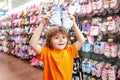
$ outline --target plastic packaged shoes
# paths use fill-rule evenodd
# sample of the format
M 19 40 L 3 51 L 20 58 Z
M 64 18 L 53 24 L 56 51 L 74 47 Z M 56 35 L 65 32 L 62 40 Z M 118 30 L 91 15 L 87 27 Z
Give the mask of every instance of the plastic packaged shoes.
M 91 25 L 87 22 L 88 23 L 83 22 L 85 23 L 82 23 L 82 32 L 85 34 L 87 34 L 90 30 Z
M 66 29 L 70 29 L 72 27 L 73 23 L 68 16 L 67 11 L 63 6 L 61 9 L 61 14 L 62 22 L 62 26 L 66 28 Z
M 104 55 L 109 58 L 112 57 L 117 57 L 118 55 L 118 44 L 114 43 L 112 43 L 106 42 L 105 44 Z
M 82 64 L 82 69 L 83 73 L 90 73 L 91 71 L 91 65 L 90 61 L 83 61 Z
M 86 71 L 86 65 L 84 65 L 88 63 L 84 61 L 82 63 L 82 70 L 84 74 Z
M 54 8 L 53 6 L 51 10 L 53 11 L 53 16 L 49 19 L 51 20 L 49 20 L 51 24 L 56 25 L 62 26 L 61 17 L 61 8 L 56 6 L 54 6 Z
M 94 44 L 94 51 L 93 49 L 94 53 L 103 54 L 104 52 L 104 46 L 105 42 L 99 42 L 95 41 Z
M 116 80 L 116 75 L 117 65 L 114 65 L 110 66 L 110 68 L 108 74 L 108 80 Z
M 92 70 L 92 75 L 97 77 L 100 78 L 102 73 L 102 69 L 104 65 L 104 63 L 102 62 L 98 63 L 93 63 L 92 65 L 91 72 Z
M 117 78 L 120 79 L 120 69 L 119 67 L 118 72 Z
M 118 57 L 120 60 L 120 45 L 118 45 Z
M 83 44 L 82 49 L 82 51 L 85 52 L 92 52 L 93 50 L 93 45 L 92 45 L 87 41 Z
M 105 65 L 102 72 L 102 80 L 116 80 L 116 74 L 117 66 L 115 65 L 112 66 L 110 65 L 111 66 Z
M 112 43 L 111 46 L 111 57 L 117 57 L 118 53 L 118 44 L 114 43 Z
M 110 52 L 111 54 L 111 47 L 109 42 L 106 42 L 104 48 L 104 55 L 108 58 L 112 57 L 111 56 Z

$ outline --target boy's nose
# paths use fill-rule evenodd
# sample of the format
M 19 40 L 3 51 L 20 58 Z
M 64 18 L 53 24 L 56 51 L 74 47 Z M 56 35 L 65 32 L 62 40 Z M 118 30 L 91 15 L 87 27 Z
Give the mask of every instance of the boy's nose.
M 58 39 L 61 41 L 63 41 L 63 38 Z

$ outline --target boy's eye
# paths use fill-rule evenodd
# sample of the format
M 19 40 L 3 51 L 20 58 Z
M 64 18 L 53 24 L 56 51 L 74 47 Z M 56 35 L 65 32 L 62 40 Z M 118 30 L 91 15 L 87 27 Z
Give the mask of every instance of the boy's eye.
M 64 35 L 63 38 L 66 38 Z
M 55 36 L 54 38 L 57 39 L 59 39 L 61 37 Z M 66 38 L 66 36 L 62 36 L 61 38 L 65 39 L 63 38 Z
M 55 37 L 55 39 L 58 39 L 58 37 Z

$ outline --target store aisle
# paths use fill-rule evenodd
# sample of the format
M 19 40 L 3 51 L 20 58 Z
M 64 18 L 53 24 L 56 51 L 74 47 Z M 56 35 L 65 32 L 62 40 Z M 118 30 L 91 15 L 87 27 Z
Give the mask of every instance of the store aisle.
M 26 61 L 22 60 L 21 60 L 16 57 L 12 56 L 14 55 L 9 55 L 4 53 L 0 53 L 0 80 L 42 80 L 43 70 L 36 68 L 30 65 L 31 64 Z

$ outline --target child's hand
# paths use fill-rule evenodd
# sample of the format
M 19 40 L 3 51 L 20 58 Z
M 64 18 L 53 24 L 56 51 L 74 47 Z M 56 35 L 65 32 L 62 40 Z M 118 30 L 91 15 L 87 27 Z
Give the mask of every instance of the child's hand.
M 76 22 L 75 18 L 72 14 L 68 13 L 69 18 L 71 19 L 73 23 L 77 23 Z
M 41 23 L 45 25 L 49 24 L 49 20 L 53 14 L 52 15 L 52 11 L 49 12 L 45 15 L 43 15 Z

